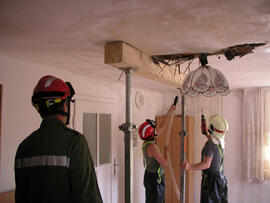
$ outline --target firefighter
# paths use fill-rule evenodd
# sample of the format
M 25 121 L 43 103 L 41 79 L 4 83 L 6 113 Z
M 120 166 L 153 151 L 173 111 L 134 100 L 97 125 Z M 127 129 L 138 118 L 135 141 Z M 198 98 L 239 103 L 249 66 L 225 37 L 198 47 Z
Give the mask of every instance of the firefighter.
M 155 121 L 147 119 L 145 122 L 140 125 L 139 130 L 139 137 L 143 140 L 142 149 L 143 153 L 145 170 L 144 179 L 144 183 L 146 199 L 145 203 L 163 203 L 164 201 L 165 186 L 164 173 L 164 169 L 162 169 L 168 165 L 168 148 L 166 145 L 164 148 L 164 155 L 160 150 L 157 145 L 156 139 L 155 137 L 165 132 L 167 126 L 171 115 L 176 108 L 174 104 L 173 104 L 168 111 L 165 117 L 158 127 L 156 126 Z
M 211 137 L 205 144 L 202 151 L 202 157 L 201 162 L 191 164 L 187 162 L 182 162 L 180 165 L 181 168 L 185 170 L 202 170 L 201 190 L 201 194 L 200 203 L 228 203 L 228 186 L 226 177 L 224 172 L 223 163 L 224 156 L 223 154 L 225 145 L 224 144 L 224 140 L 225 134 L 228 130 L 228 124 L 226 120 L 222 117 L 218 115 L 215 115 L 210 118 L 210 121 L 208 131 Z
M 70 202 L 87 203 L 91 202 L 95 203 L 99 203 L 103 202 L 99 189 L 92 160 L 86 140 L 83 135 L 78 132 L 67 127 L 70 115 L 70 104 L 75 93 L 71 84 L 51 75 L 48 75 L 41 78 L 34 89 L 32 99 L 32 103 L 42 118 L 41 126 L 25 139 L 19 146 L 16 153 L 15 162 L 15 180 L 16 184 L 15 197 L 17 203 L 32 202 L 45 203 L 63 203 Z

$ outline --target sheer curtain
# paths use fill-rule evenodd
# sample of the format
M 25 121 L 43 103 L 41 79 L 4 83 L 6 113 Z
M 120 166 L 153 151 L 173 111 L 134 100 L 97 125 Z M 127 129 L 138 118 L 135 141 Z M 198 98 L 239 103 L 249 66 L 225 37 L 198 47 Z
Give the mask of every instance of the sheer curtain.
M 265 104 L 264 103 L 265 120 L 265 124 L 266 122 L 264 129 L 265 129 L 264 138 L 264 176 L 265 180 L 270 180 L 270 88 L 264 90 Z
M 244 174 L 247 180 L 251 182 L 255 181 L 261 183 L 269 179 L 270 170 L 269 157 L 270 153 L 269 144 L 270 124 L 269 120 L 270 116 L 270 88 L 250 88 L 244 90 L 243 101 L 243 132 L 244 154 L 244 168 L 245 172 Z

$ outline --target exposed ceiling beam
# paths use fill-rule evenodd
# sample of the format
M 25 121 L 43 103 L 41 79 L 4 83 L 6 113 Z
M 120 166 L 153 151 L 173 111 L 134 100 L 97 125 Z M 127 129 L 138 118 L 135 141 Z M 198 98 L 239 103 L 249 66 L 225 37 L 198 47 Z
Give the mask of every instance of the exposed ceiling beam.
M 126 43 L 121 41 L 111 42 L 105 45 L 105 63 L 112 66 L 116 68 L 129 68 L 131 67 L 135 69 L 134 73 L 143 77 L 154 80 L 158 82 L 163 83 L 176 88 L 179 88 L 185 76 L 184 74 L 180 74 L 173 69 L 168 67 L 162 68 L 163 70 L 153 63 L 150 56 L 146 55 L 141 51 L 134 47 Z

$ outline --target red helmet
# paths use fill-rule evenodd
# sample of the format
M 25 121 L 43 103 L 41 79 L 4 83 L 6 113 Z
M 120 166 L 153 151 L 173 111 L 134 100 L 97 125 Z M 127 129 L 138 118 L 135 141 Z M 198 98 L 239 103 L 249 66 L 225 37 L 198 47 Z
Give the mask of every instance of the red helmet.
M 153 125 L 147 120 L 148 121 L 146 121 L 140 125 L 139 130 L 139 135 L 142 140 L 149 140 L 153 138 L 154 138 L 155 134 L 155 129 Z
M 65 82 L 60 79 L 50 75 L 48 75 L 41 78 L 34 89 L 32 98 L 32 102 L 35 103 L 40 100 L 55 99 L 59 99 L 64 100 L 69 96 L 73 96 L 70 88 Z
M 48 75 L 41 78 L 34 89 L 32 99 L 32 103 L 33 105 L 40 114 L 42 118 L 46 118 L 45 117 L 50 115 L 59 114 L 67 117 L 66 123 L 67 125 L 69 124 L 70 112 L 70 102 L 74 102 L 75 101 L 71 99 L 75 93 L 75 92 L 71 84 L 51 75 Z M 68 111 L 63 110 L 62 108 L 64 104 L 65 101 L 69 101 L 67 103 Z
M 43 117 L 47 115 L 56 114 L 54 113 L 62 114 L 68 117 L 69 117 L 70 105 L 68 101 L 68 113 L 58 110 L 58 107 L 62 105 L 64 101 L 68 99 L 69 101 L 74 102 L 71 99 L 75 92 L 71 84 L 51 75 L 48 75 L 41 78 L 34 89 L 32 99 L 32 104 L 41 115 Z

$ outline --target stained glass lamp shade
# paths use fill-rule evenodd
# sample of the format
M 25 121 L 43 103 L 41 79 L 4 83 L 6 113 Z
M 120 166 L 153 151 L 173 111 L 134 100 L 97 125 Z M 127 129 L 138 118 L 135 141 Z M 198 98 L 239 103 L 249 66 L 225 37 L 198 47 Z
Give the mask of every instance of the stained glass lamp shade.
M 186 94 L 190 96 L 197 96 L 200 94 L 210 97 L 216 95 L 216 94 L 220 94 L 224 96 L 229 94 L 230 92 L 228 82 L 224 75 L 218 70 L 211 67 L 207 65 L 202 65 L 197 69 L 193 71 L 190 72 L 185 78 L 182 85 L 181 92 L 182 94 Z

